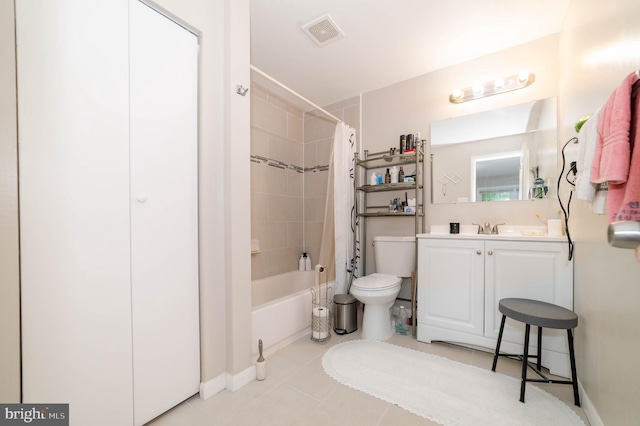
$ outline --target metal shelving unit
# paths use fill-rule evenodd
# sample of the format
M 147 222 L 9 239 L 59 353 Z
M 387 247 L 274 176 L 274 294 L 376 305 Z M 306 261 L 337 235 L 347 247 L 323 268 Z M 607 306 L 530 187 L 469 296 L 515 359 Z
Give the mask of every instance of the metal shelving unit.
M 355 177 L 355 195 L 356 216 L 362 218 L 360 224 L 362 244 L 360 253 L 363 267 L 366 263 L 366 238 L 367 220 L 371 218 L 388 217 L 414 218 L 414 234 L 424 233 L 424 224 L 425 220 L 424 209 L 424 145 L 426 141 L 416 141 L 415 152 L 404 154 L 391 154 L 387 151 L 372 153 L 365 149 L 363 158 L 360 158 L 359 153 L 355 153 L 356 172 Z M 389 205 L 369 205 L 369 194 L 395 191 L 400 192 L 414 191 L 416 201 L 415 212 L 389 212 Z M 415 182 L 404 182 L 373 185 L 365 184 L 367 171 L 374 169 L 383 169 L 405 165 L 415 165 Z M 413 319 L 413 336 L 416 337 L 416 313 L 417 271 L 414 272 L 411 306 Z M 417 243 L 416 245 L 416 266 L 417 264 Z

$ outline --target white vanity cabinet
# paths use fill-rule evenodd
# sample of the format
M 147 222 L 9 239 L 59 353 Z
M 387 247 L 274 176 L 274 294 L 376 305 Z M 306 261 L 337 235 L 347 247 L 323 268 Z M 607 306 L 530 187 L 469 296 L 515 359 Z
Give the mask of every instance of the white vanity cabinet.
M 424 342 L 445 341 L 482 347 L 491 350 L 495 349 L 502 315 L 498 310 L 498 303 L 502 298 L 515 297 L 535 299 L 573 309 L 573 263 L 569 261 L 566 240 L 544 237 L 456 236 L 423 234 L 418 236 L 418 320 L 417 339 Z M 570 376 L 566 330 L 543 329 L 543 365 L 550 368 L 551 372 L 566 377 Z M 502 351 L 512 353 L 522 353 L 522 346 L 524 325 L 508 318 L 503 336 Z M 531 336 L 531 347 L 535 349 L 537 344 L 537 336 Z M 537 327 L 532 327 L 532 333 L 537 333 Z

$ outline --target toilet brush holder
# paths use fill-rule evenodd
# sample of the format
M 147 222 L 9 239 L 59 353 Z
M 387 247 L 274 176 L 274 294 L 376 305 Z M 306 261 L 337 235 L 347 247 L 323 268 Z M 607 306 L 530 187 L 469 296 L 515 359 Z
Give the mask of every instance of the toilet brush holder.
M 263 343 L 261 339 L 260 339 L 258 343 L 259 343 L 259 356 L 256 362 L 256 379 L 260 381 L 264 380 L 266 377 L 266 362 L 263 356 Z

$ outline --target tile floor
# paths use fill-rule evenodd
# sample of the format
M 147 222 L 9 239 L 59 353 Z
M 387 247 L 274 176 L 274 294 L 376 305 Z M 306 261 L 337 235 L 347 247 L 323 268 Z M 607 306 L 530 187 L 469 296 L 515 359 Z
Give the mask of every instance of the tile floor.
M 239 426 L 330 425 L 369 426 L 400 425 L 405 426 L 438 424 L 408 412 L 401 408 L 338 383 L 325 373 L 321 364 L 322 356 L 330 346 L 348 340 L 360 338 L 360 330 L 348 335 L 341 336 L 333 334 L 327 344 L 321 345 L 305 336 L 266 358 L 267 378 L 263 381 L 254 381 L 235 392 L 223 391 L 204 401 L 196 395 L 148 424 L 148 426 L 209 426 L 228 425 Z M 490 369 L 493 357 L 490 353 L 443 343 L 426 344 L 407 336 L 394 335 L 386 342 L 446 357 L 456 361 Z M 572 387 L 568 385 L 539 385 L 557 397 L 578 413 L 585 423 L 589 424 L 582 409 L 573 405 Z M 498 364 L 498 372 L 520 378 L 521 363 L 502 357 Z

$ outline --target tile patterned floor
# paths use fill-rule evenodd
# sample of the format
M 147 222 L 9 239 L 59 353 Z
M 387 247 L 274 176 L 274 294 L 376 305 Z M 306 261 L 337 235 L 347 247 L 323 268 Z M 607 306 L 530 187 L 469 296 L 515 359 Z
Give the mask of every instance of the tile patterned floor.
M 208 426 L 229 425 L 238 426 L 329 425 L 370 426 L 402 425 L 404 426 L 437 424 L 408 412 L 396 406 L 340 384 L 324 373 L 321 363 L 322 357 L 328 347 L 344 341 L 360 338 L 360 331 L 345 336 L 333 335 L 327 344 L 322 345 L 310 340 L 307 335 L 266 358 L 267 378 L 263 381 L 254 381 L 235 392 L 223 391 L 204 401 L 196 395 L 148 424 L 152 426 Z M 407 336 L 394 335 L 386 342 L 446 357 L 456 361 L 490 369 L 493 357 L 490 353 L 443 343 L 425 344 Z M 556 396 L 577 412 L 588 426 L 587 420 L 582 409 L 574 406 L 571 386 L 559 385 L 539 385 L 544 389 Z M 498 372 L 516 377 L 521 375 L 521 363 L 501 357 L 498 366 Z

